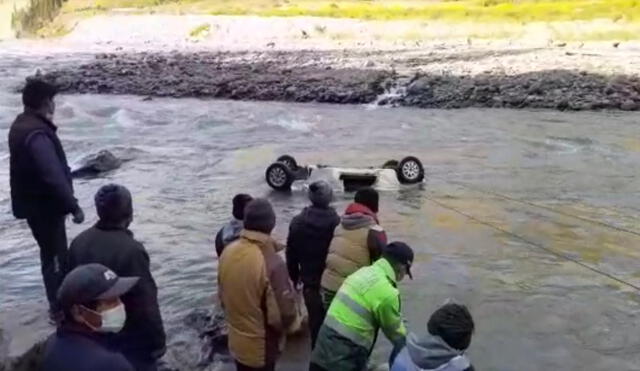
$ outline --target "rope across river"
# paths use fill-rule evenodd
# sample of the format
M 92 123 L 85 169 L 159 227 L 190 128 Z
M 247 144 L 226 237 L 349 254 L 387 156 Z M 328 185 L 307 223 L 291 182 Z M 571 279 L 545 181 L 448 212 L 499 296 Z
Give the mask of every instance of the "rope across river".
M 640 291 L 640 286 L 627 281 L 621 278 L 585 263 L 575 258 L 552 249 L 540 243 L 534 241 L 496 225 L 478 218 L 457 208 L 451 206 L 430 196 L 424 196 L 427 200 L 443 208 L 456 213 L 479 224 L 486 226 L 525 243 L 527 245 L 542 250 L 559 258 L 576 264 L 595 273 L 615 281 L 621 284 L 634 289 Z M 447 182 L 454 184 L 479 192 L 489 194 L 507 200 L 521 203 L 571 217 L 618 231 L 640 236 L 639 232 L 634 231 L 586 218 L 559 211 L 549 207 L 539 205 L 526 201 L 513 198 L 493 192 L 480 189 L 463 183 L 452 181 Z

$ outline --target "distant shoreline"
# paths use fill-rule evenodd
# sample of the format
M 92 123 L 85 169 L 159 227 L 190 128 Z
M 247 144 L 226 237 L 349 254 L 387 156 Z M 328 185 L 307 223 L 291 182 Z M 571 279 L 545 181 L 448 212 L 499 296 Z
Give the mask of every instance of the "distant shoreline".
M 416 24 L 411 22 L 385 22 L 306 17 L 279 18 L 214 16 L 114 15 L 94 17 L 80 23 L 71 34 L 50 44 L 82 52 L 98 49 L 105 52 L 87 63 L 43 71 L 69 93 L 131 94 L 146 97 L 188 97 L 358 104 L 370 103 L 428 108 L 490 107 L 499 108 L 535 108 L 569 110 L 640 110 L 640 42 L 554 42 L 535 34 L 523 40 L 449 39 L 419 40 L 403 38 Z M 447 25 L 433 23 L 428 31 L 435 34 L 449 31 Z M 344 35 L 339 38 L 330 37 L 330 33 Z

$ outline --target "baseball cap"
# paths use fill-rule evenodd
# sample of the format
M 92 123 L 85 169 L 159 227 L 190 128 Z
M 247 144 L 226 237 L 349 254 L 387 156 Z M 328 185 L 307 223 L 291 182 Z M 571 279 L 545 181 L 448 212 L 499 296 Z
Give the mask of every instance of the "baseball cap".
M 384 256 L 393 260 L 398 263 L 405 265 L 408 276 L 413 280 L 412 274 L 410 269 L 413 262 L 414 256 L 413 249 L 403 242 L 395 241 L 397 242 L 392 242 L 383 248 L 383 254 Z
M 68 308 L 76 304 L 86 304 L 98 300 L 105 300 L 117 298 L 128 292 L 138 281 L 140 277 L 119 277 L 112 271 L 106 267 L 100 264 L 93 263 L 79 266 L 70 272 L 63 281 L 58 292 L 58 302 L 62 308 Z

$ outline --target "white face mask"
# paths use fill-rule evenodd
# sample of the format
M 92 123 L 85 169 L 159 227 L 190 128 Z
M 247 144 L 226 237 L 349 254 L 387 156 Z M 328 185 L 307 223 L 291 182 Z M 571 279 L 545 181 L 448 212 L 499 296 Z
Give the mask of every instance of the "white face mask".
M 117 306 L 103 312 L 99 313 L 102 319 L 102 326 L 96 329 L 96 331 L 104 333 L 117 333 L 121 331 L 124 326 L 126 319 L 126 313 L 124 305 L 122 303 Z

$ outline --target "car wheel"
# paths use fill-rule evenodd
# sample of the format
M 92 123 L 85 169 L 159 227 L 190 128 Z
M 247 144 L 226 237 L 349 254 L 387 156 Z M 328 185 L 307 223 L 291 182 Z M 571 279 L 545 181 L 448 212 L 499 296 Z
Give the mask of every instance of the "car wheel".
M 277 162 L 280 162 L 285 164 L 292 170 L 296 170 L 298 167 L 297 160 L 296 162 L 295 158 L 289 155 L 281 155 L 277 160 Z
M 276 190 L 285 191 L 290 189 L 294 179 L 293 173 L 290 169 L 284 162 L 278 162 L 274 163 L 267 168 L 265 175 L 265 179 L 269 186 Z
M 424 177 L 424 168 L 420 160 L 415 157 L 409 156 L 400 161 L 397 168 L 397 175 L 400 182 L 404 184 L 413 184 L 418 183 L 423 181 Z

